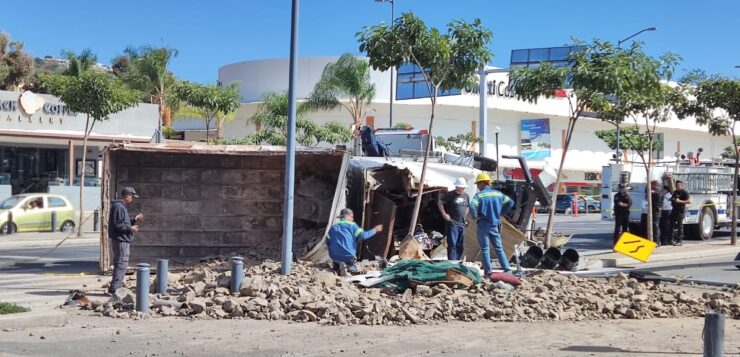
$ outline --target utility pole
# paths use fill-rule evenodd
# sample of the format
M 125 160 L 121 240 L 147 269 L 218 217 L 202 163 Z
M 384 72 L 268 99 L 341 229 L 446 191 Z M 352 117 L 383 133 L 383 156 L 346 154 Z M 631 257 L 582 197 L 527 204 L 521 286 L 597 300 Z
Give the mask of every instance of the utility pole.
M 295 146 L 296 120 L 296 85 L 298 26 L 299 12 L 299 0 L 292 0 L 290 53 L 288 106 L 289 106 L 287 133 L 287 142 L 285 166 L 285 184 L 284 217 L 282 251 L 281 274 L 286 275 L 290 274 L 292 265 L 293 225 L 294 196 L 295 184 L 295 158 L 296 150 Z

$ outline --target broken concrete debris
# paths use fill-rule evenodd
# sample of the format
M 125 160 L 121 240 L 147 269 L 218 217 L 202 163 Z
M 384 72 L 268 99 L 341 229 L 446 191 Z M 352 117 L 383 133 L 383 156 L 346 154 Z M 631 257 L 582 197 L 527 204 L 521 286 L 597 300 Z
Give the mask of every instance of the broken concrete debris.
M 729 318 L 740 319 L 740 286 L 725 292 L 693 294 L 674 286 L 639 281 L 624 274 L 607 279 L 590 279 L 548 271 L 537 271 L 522 279 L 520 287 L 516 287 L 501 281 L 495 282 L 485 279 L 467 289 L 456 289 L 444 284 L 430 286 L 422 284 L 409 287 L 400 292 L 392 287 L 364 287 L 342 280 L 327 268 L 309 263 L 296 263 L 290 276 L 279 275 L 279 262 L 268 261 L 245 269 L 245 281 L 236 295 L 231 295 L 222 282 L 227 266 L 219 262 L 202 264 L 180 275 L 178 280 L 169 282 L 167 294 L 152 294 L 151 315 L 142 315 L 133 310 L 133 281 L 128 281 L 129 289 L 120 289 L 109 302 L 79 305 L 83 309 L 92 310 L 104 316 L 120 318 L 135 318 L 165 316 L 180 316 L 198 319 L 244 318 L 266 320 L 288 320 L 326 324 L 404 325 L 453 321 L 479 321 L 484 320 L 507 321 L 634 319 L 689 317 L 701 316 L 710 309 L 722 312 Z

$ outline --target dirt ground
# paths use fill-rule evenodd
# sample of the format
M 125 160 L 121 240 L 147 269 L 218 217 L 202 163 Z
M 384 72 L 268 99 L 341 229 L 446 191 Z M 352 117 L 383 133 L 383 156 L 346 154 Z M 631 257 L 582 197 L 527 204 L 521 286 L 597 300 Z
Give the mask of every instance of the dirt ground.
M 143 320 L 127 320 L 97 317 L 85 312 L 70 311 L 68 326 L 55 328 L 36 328 L 24 330 L 0 332 L 0 356 L 91 356 L 95 355 L 118 356 L 207 356 L 231 354 L 255 356 L 357 356 L 368 355 L 425 356 L 641 356 L 651 355 L 680 356 L 702 355 L 703 347 L 702 337 L 703 319 L 666 319 L 569 322 L 509 323 L 478 322 L 474 323 L 445 323 L 434 325 L 403 327 L 373 326 L 322 326 L 312 323 L 273 322 L 250 320 L 187 320 L 179 318 L 163 318 Z M 740 320 L 726 320 L 725 335 L 725 356 L 740 355 Z

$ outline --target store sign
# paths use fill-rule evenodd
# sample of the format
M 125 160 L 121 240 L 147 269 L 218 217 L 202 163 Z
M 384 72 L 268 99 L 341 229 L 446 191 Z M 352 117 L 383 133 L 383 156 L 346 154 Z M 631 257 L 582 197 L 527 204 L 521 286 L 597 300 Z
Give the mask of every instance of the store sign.
M 520 123 L 520 132 L 521 136 L 520 143 L 520 148 L 521 156 L 531 160 L 542 159 L 550 157 L 551 140 L 550 139 L 550 126 L 549 119 L 523 119 Z
M 589 181 L 600 181 L 601 179 L 601 173 L 599 172 L 585 172 L 584 179 L 584 180 Z
M 499 81 L 495 80 L 487 81 L 487 95 L 505 98 L 515 98 L 515 93 L 513 88 L 509 86 L 508 82 L 501 80 Z M 467 93 L 478 94 L 479 90 L 478 86 L 474 86 L 476 87 L 466 90 Z
M 35 114 L 40 110 L 43 115 L 62 116 L 76 116 L 77 114 L 71 111 L 66 105 L 59 103 L 46 103 L 43 97 L 29 91 L 27 91 L 20 95 L 19 100 L 0 100 L 0 112 L 10 114 L 8 115 L 19 114 L 26 116 L 31 116 Z

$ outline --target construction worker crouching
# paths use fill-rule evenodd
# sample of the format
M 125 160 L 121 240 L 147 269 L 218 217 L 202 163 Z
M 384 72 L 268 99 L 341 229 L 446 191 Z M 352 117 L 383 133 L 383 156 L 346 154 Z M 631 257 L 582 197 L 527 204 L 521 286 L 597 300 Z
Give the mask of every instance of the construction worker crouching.
M 477 236 L 481 251 L 484 274 L 489 277 L 492 271 L 490 249 L 491 242 L 493 242 L 493 246 L 500 264 L 504 272 L 510 272 L 510 268 L 509 263 L 503 248 L 502 240 L 500 234 L 501 215 L 506 212 L 514 206 L 514 201 L 504 194 L 494 189 L 490 186 L 491 182 L 489 175 L 485 173 L 480 173 L 476 179 L 476 184 L 479 190 L 473 198 L 470 204 L 472 216 L 477 220 Z
M 382 231 L 383 225 L 378 225 L 368 231 L 363 231 L 354 221 L 353 211 L 348 208 L 343 208 L 339 214 L 340 221 L 332 226 L 328 232 L 327 245 L 330 257 L 333 262 L 333 269 L 341 276 L 346 276 L 348 272 L 356 272 L 357 270 L 355 265 L 358 239 L 366 240 L 371 238 L 377 233 Z

